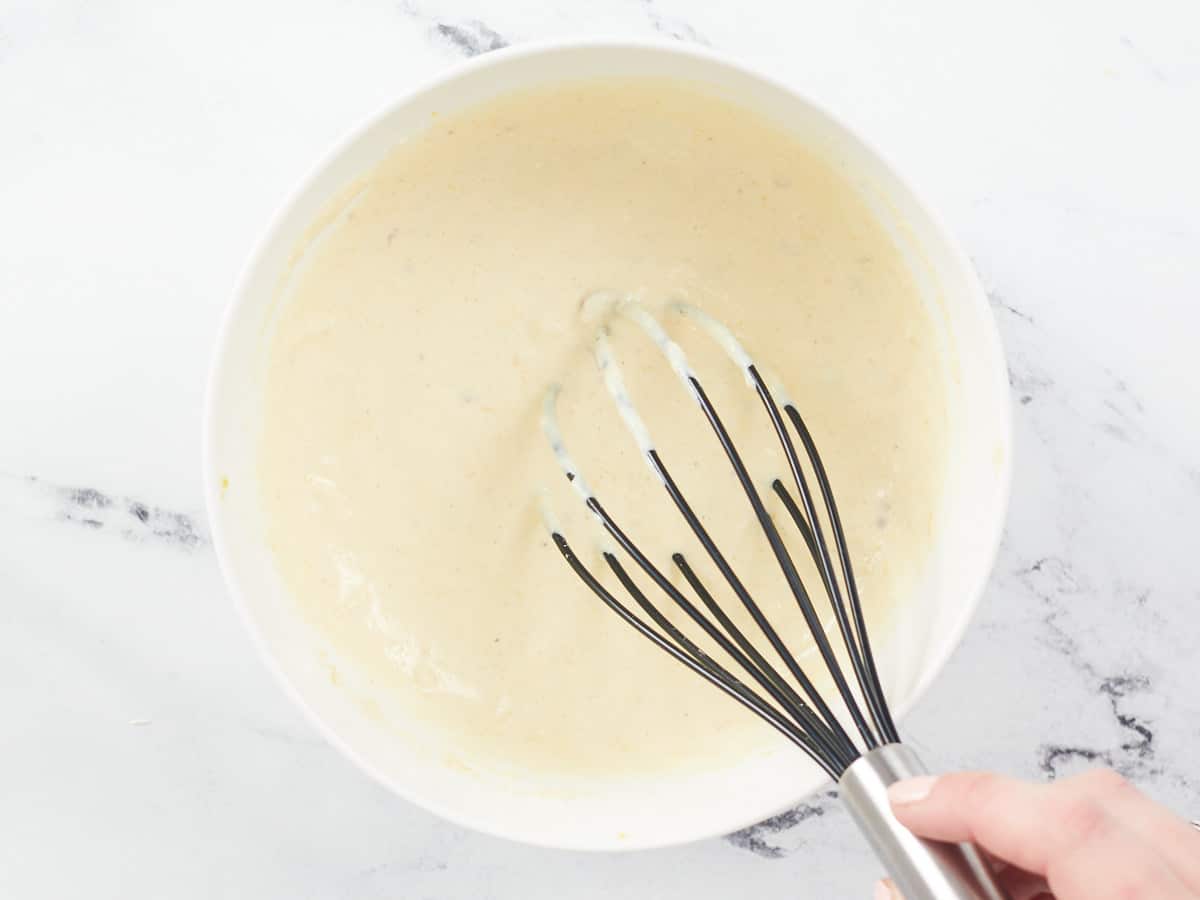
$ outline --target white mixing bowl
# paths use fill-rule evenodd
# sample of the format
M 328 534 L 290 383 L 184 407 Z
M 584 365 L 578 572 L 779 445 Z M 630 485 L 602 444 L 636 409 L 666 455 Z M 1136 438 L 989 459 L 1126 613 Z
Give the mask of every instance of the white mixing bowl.
M 371 775 L 410 801 L 471 828 L 535 844 L 578 849 L 631 849 L 680 843 L 737 830 L 791 806 L 823 783 L 822 774 L 789 745 L 721 771 L 681 773 L 628 783 L 539 783 L 537 779 L 484 775 L 462 769 L 380 721 L 347 686 L 329 681 L 328 647 L 302 622 L 275 571 L 266 543 L 255 478 L 269 323 L 291 255 L 327 202 L 404 140 L 424 129 L 433 113 L 452 113 L 514 89 L 624 76 L 665 76 L 689 82 L 769 116 L 832 162 L 868 200 L 903 252 L 943 333 L 952 371 L 949 387 L 951 445 L 936 550 L 920 589 L 902 601 L 905 613 L 892 633 L 875 636 L 894 710 L 902 715 L 924 691 L 959 642 L 987 580 L 1001 534 L 1010 479 L 1011 435 L 1006 366 L 989 306 L 969 262 L 932 213 L 881 157 L 827 112 L 784 85 L 710 53 L 674 44 L 588 42 L 514 48 L 475 59 L 409 93 L 359 127 L 324 159 L 284 205 L 251 258 L 226 314 L 210 375 L 203 441 L 207 504 L 216 551 L 229 587 L 267 664 L 321 733 Z

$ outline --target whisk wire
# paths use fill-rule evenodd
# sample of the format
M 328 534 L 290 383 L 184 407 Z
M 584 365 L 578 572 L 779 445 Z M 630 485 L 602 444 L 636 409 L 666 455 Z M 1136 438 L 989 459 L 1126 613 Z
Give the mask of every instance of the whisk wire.
M 873 749 L 880 743 L 856 702 L 816 610 L 791 557 L 772 519 L 767 511 L 743 461 L 722 421 L 697 378 L 693 375 L 691 381 L 696 399 L 717 436 L 750 504 L 819 650 L 837 691 L 868 748 Z
M 754 696 L 747 686 L 714 660 L 686 636 L 652 604 L 612 554 L 607 554 L 606 560 L 623 585 L 647 615 L 676 641 L 696 662 L 722 680 L 737 684 L 750 695 Z M 735 661 L 779 703 L 788 709 L 785 694 L 762 672 L 740 655 L 734 655 Z M 806 749 L 831 753 L 833 758 L 838 758 L 838 752 L 828 741 L 817 724 L 817 731 L 807 731 L 802 728 L 796 732 L 804 737 Z M 811 718 L 811 712 L 807 712 L 802 718 Z M 797 701 L 803 713 L 803 701 Z M 796 718 L 794 711 L 791 719 Z
M 681 646 L 677 646 L 650 627 L 603 586 L 579 559 L 561 532 L 553 531 L 552 539 L 561 554 L 578 577 L 620 618 L 670 656 L 761 717 L 786 738 L 802 749 L 832 778 L 837 778 L 844 766 L 835 767 L 827 761 L 822 751 L 807 734 L 798 729 L 796 725 L 748 689 L 735 677 L 717 664 L 693 643 L 693 651 L 686 650 L 688 640 Z M 643 609 L 656 620 L 664 619 L 638 590 L 632 593 L 636 601 L 641 597 Z M 611 567 L 616 560 L 610 553 L 604 553 L 605 557 Z
M 741 631 L 727 616 L 696 574 L 687 563 L 682 554 L 675 553 L 673 559 L 685 578 L 710 612 L 744 652 L 753 659 L 763 672 L 796 706 L 800 717 L 816 741 L 827 748 L 832 756 L 852 761 L 857 754 L 853 744 L 843 729 L 830 730 L 826 719 L 818 718 L 810 707 L 790 687 L 758 652 Z M 805 692 L 816 698 L 819 708 L 828 710 L 816 689 L 801 668 L 799 681 Z
M 852 752 L 852 742 L 821 695 L 736 574 L 684 497 L 662 460 L 657 450 L 652 449 L 647 453 L 649 461 L 683 518 L 776 653 L 827 722 L 834 723 L 828 728 L 838 743 Z M 756 662 L 773 673 L 775 672 L 732 624 L 707 592 L 697 592 L 714 614 L 730 636 L 749 647 Z
M 818 555 L 818 550 L 810 527 L 803 513 L 795 503 L 787 489 L 779 478 L 774 478 L 771 483 L 772 490 L 778 497 L 790 515 L 814 561 Z
M 669 598 L 780 705 L 792 718 L 810 730 L 810 735 L 819 745 L 840 746 L 841 752 L 854 751 L 844 733 L 827 736 L 828 726 L 815 716 L 790 687 L 778 688 L 783 681 L 778 674 L 750 644 L 754 661 L 737 646 L 744 641 L 744 635 L 734 627 L 735 635 L 727 635 L 696 608 L 645 555 L 612 518 L 596 498 L 592 497 L 587 503 L 608 533 Z M 668 622 L 627 577 L 613 554 L 606 554 L 606 559 L 622 584 L 657 622 L 674 637 L 683 633 L 662 624 Z M 835 718 L 813 686 L 813 695 L 821 713 L 827 719 Z M 811 685 L 805 677 L 803 683 Z
M 878 699 L 871 689 L 869 674 L 861 647 L 865 632 L 852 624 L 833 569 L 832 561 L 818 515 L 793 442 L 774 398 L 754 365 L 749 365 L 748 373 L 780 441 L 804 508 L 805 516 L 818 551 L 814 559 L 828 595 L 862 696 L 867 705 L 876 728 L 882 733 L 884 715 L 878 707 Z M 810 441 L 805 444 L 810 463 L 814 463 L 815 445 Z M 865 736 L 870 747 L 878 746 L 871 742 L 875 735 Z M 832 495 L 827 493 L 826 500 L 832 500 Z
M 800 438 L 814 472 L 815 478 L 822 494 L 842 569 L 854 624 L 866 669 L 865 683 L 861 681 L 864 691 L 873 697 L 873 711 L 885 743 L 900 742 L 900 737 L 882 690 L 881 681 L 870 644 L 869 635 L 843 527 L 830 482 L 815 443 L 808 428 L 796 407 L 789 402 L 783 407 Z

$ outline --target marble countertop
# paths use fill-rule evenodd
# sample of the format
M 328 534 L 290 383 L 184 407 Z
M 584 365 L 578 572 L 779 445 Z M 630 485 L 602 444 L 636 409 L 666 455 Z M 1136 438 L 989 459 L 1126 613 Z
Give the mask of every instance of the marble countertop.
M 1165 0 L 1001 4 L 656 0 L 340 0 L 187 3 L 0 0 L 0 652 L 0 893 L 7 897 L 502 898 L 867 897 L 878 866 L 828 795 L 732 837 L 675 849 L 615 856 L 542 851 L 466 832 L 392 797 L 319 740 L 268 677 L 226 598 L 205 529 L 200 486 L 199 421 L 206 368 L 221 312 L 249 247 L 290 188 L 341 133 L 408 85 L 474 54 L 526 40 L 589 34 L 665 35 L 740 55 L 824 102 L 887 152 L 945 214 L 986 281 L 1009 356 L 1017 441 L 1013 503 L 1003 550 L 979 617 L 946 672 L 904 725 L 936 766 L 989 766 L 1049 778 L 1098 762 L 1114 766 L 1181 811 L 1200 814 L 1200 704 L 1194 651 L 1200 641 L 1200 252 L 1200 6 Z

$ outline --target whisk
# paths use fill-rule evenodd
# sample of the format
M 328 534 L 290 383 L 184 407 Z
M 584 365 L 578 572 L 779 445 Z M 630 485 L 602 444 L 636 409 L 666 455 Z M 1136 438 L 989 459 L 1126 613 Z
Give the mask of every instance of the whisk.
M 671 559 L 700 604 L 687 596 L 635 543 L 594 494 L 567 450 L 555 413 L 559 389 L 552 386 L 545 399 L 541 424 L 562 472 L 615 545 L 606 544 L 601 556 L 633 603 L 622 601 L 579 559 L 548 507 L 544 513 L 554 544 L 580 580 L 623 620 L 665 652 L 760 717 L 802 750 L 840 786 L 840 797 L 907 900 L 1005 900 L 1006 896 L 975 846 L 920 840 L 892 816 L 885 791 L 891 783 L 927 772 L 913 751 L 900 741 L 876 668 L 845 536 L 830 482 L 811 434 L 796 406 L 776 383 L 769 386 L 755 362 L 727 327 L 694 306 L 676 304 L 673 310 L 694 320 L 720 345 L 758 396 L 781 445 L 795 493 L 777 476 L 770 485 L 804 542 L 828 596 L 852 676 L 848 678 L 795 563 L 742 457 L 682 349 L 644 308 L 629 300 L 618 303 L 613 314 L 628 317 L 656 344 L 711 426 L 795 600 L 853 728 L 847 729 L 749 592 L 673 479 L 628 393 L 605 326 L 601 326 L 595 346 L 596 359 L 613 402 L 646 461 L 696 539 L 793 680 L 789 681 L 735 624 L 681 552 Z M 684 634 L 636 583 L 618 553 L 622 553 L 745 673 L 739 678 Z M 827 537 L 809 481 L 812 475 L 830 530 Z M 796 437 L 804 451 L 809 473 L 796 450 Z

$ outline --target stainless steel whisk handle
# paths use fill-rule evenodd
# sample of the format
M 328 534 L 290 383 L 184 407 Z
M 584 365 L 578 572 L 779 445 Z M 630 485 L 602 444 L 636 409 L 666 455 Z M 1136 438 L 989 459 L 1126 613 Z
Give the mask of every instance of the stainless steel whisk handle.
M 1009 900 L 1009 895 L 1000 887 L 978 849 L 970 844 L 952 844 L 925 840 L 914 835 L 893 816 L 886 790 L 892 783 L 929 773 L 912 750 L 903 744 L 888 744 L 864 755 L 848 767 L 839 782 L 843 802 L 906 900 Z

